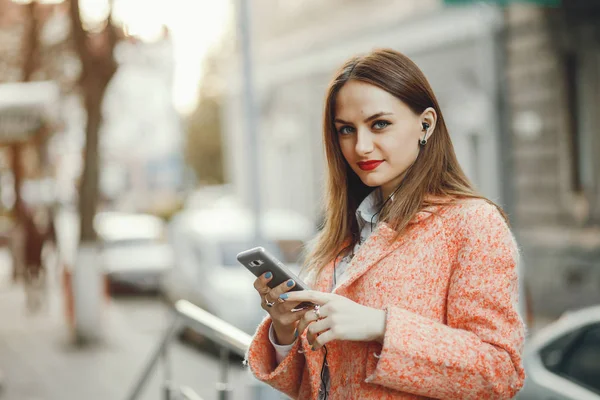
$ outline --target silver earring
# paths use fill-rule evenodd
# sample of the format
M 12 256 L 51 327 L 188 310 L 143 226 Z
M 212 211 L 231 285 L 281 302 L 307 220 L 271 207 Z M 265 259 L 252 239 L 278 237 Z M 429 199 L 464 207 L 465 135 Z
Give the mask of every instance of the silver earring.
M 419 140 L 419 144 L 422 146 L 425 146 L 427 144 L 427 140 L 425 135 L 423 138 Z

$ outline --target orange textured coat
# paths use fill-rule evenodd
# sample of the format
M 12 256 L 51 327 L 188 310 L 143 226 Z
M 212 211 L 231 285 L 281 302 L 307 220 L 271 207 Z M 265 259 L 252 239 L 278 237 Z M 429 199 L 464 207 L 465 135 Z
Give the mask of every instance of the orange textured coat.
M 496 208 L 482 200 L 470 200 L 419 212 L 399 240 L 393 241 L 396 233 L 382 222 L 356 254 L 349 267 L 350 275 L 334 292 L 366 306 L 388 310 L 383 345 L 376 342 L 333 341 L 327 345 L 331 382 L 330 400 L 369 399 L 510 399 L 522 388 L 525 376 L 521 356 L 524 339 L 524 325 L 518 313 L 518 248 L 511 232 Z M 295 399 L 318 399 L 324 350 L 311 351 L 304 332 L 283 361 L 276 367 L 275 352 L 267 337 L 271 321 L 269 316 L 259 325 L 247 355 L 249 366 L 256 377 Z M 315 286 L 314 290 L 327 291 L 332 285 L 333 262 L 326 266 Z

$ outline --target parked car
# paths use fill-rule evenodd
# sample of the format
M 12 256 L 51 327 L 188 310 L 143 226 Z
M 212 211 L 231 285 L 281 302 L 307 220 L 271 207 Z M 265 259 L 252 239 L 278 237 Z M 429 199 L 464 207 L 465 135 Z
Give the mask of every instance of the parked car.
M 525 386 L 516 398 L 522 400 L 600 400 L 600 306 L 595 306 L 568 313 L 536 333 L 525 346 L 524 363 L 527 375 Z
M 260 299 L 253 286 L 255 277 L 238 262 L 236 257 L 239 252 L 259 245 L 265 248 L 297 273 L 299 269 L 298 263 L 304 242 L 314 234 L 314 228 L 311 222 L 295 213 L 287 211 L 269 211 L 263 215 L 261 226 L 263 240 L 258 243 L 253 242 L 254 230 L 254 219 L 250 211 L 225 202 L 222 206 L 198 210 L 184 210 L 172 219 L 169 229 L 169 237 L 175 252 L 175 266 L 165 277 L 163 284 L 163 291 L 169 301 L 174 302 L 179 299 L 186 299 L 250 334 L 254 332 L 258 324 L 266 314 L 260 306 Z
M 102 260 L 112 293 L 128 292 L 157 292 L 161 287 L 160 283 L 164 274 L 172 268 L 174 262 L 172 249 L 166 238 L 166 223 L 158 217 L 149 214 L 116 212 L 100 212 L 95 216 L 94 225 L 102 246 Z

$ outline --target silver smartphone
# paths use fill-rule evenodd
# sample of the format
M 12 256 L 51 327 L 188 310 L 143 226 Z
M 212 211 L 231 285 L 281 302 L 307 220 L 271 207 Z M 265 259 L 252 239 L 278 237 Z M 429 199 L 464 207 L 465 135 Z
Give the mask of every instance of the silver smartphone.
M 237 260 L 249 270 L 253 274 L 258 277 L 267 272 L 273 273 L 273 278 L 269 281 L 268 286 L 273 288 L 291 279 L 295 281 L 295 286 L 289 290 L 294 291 L 308 290 L 311 288 L 297 276 L 287 268 L 284 264 L 262 247 L 257 247 L 238 253 Z M 302 303 L 295 308 L 296 310 L 315 306 L 311 303 Z

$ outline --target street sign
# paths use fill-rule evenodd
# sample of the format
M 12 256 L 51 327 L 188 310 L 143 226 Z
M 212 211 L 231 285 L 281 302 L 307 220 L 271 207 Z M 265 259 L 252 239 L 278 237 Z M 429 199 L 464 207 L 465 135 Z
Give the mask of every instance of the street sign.
M 557 7 L 561 5 L 561 0 L 444 0 L 444 4 L 451 5 L 469 4 L 476 3 L 490 3 L 502 6 L 506 6 L 511 4 L 520 3 L 526 3 L 538 5 L 542 6 L 546 6 Z

